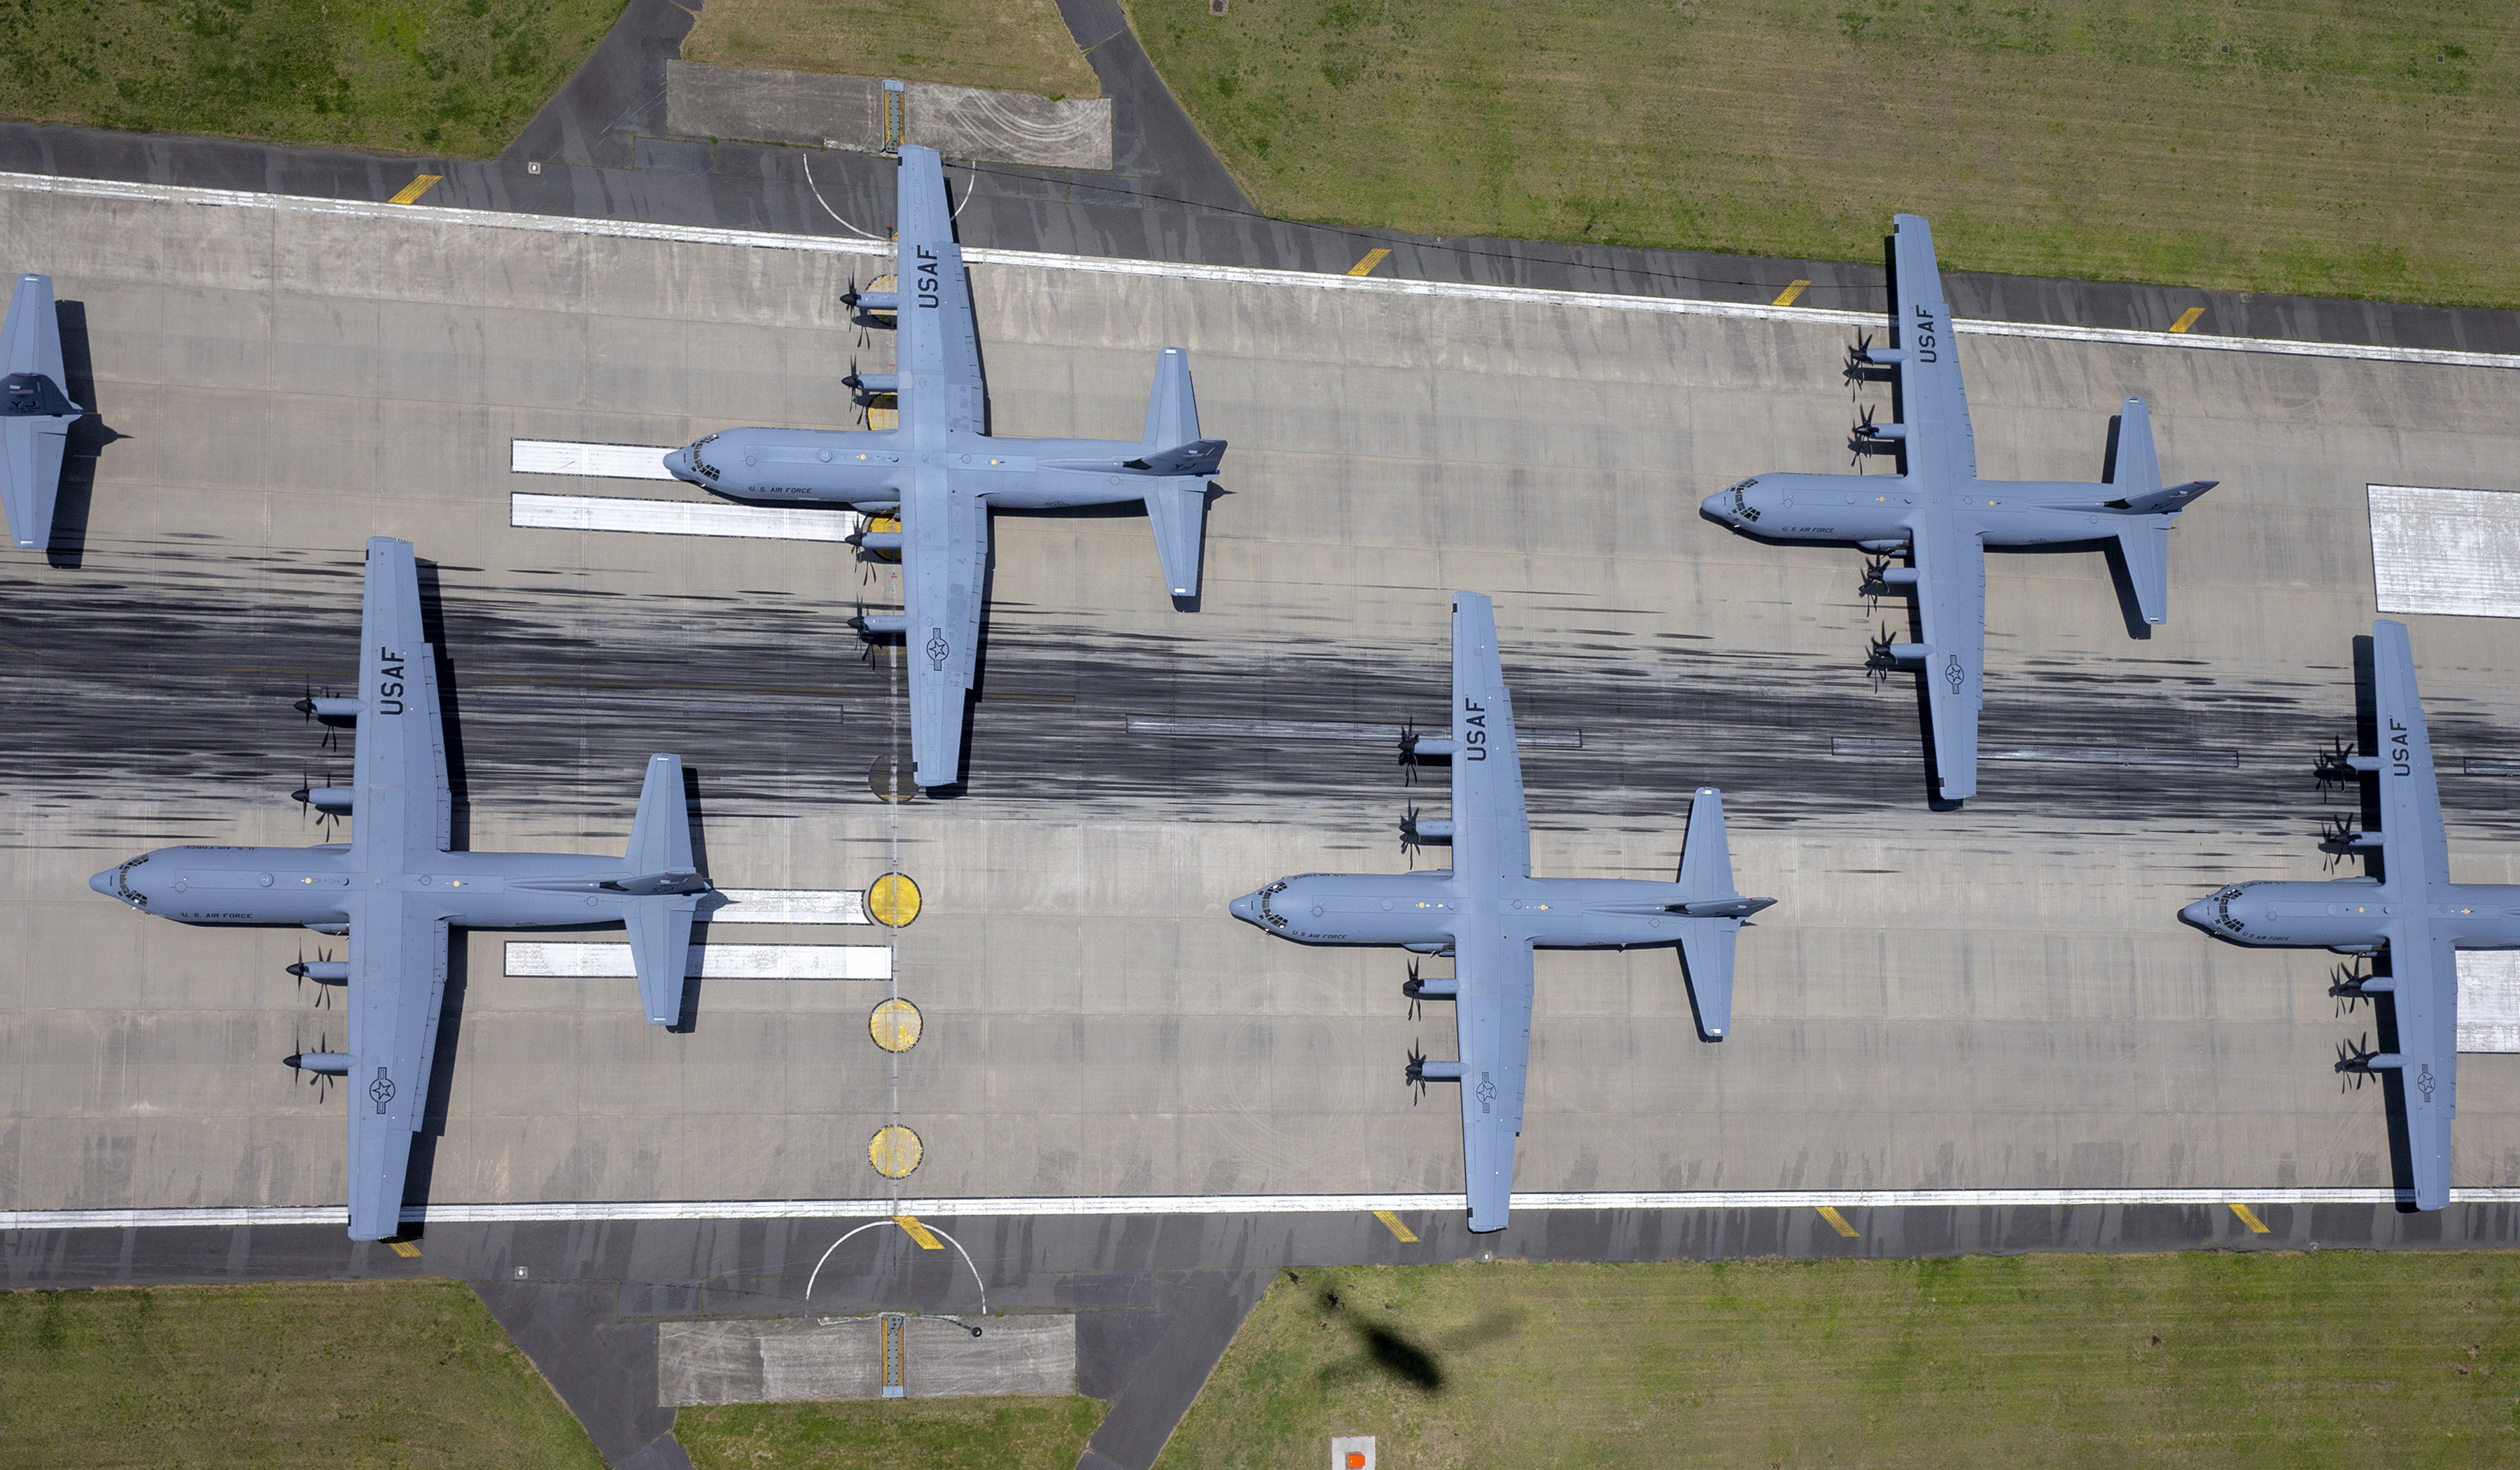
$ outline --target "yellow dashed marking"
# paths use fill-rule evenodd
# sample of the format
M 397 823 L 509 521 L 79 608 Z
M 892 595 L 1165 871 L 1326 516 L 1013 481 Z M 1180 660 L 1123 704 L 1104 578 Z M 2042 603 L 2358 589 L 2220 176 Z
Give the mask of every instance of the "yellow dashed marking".
M 1392 1212 L 1385 1210 L 1378 1210 L 1372 1213 L 1399 1241 L 1415 1243 L 1419 1238 Z
M 2201 317 L 2206 309 L 2201 306 L 2188 308 L 2168 330 L 2174 334 L 2185 334 Z
M 1858 1230 L 1832 1206 L 1823 1205 L 1817 1208 L 1819 1214 L 1840 1236 L 1852 1238 L 1858 1235 Z
M 924 1250 L 938 1250 L 942 1248 L 941 1242 L 931 1230 L 914 1217 L 908 1216 L 895 1216 L 893 1221 Z
M 403 1240 L 390 1240 L 385 1242 L 397 1256 L 407 1259 L 419 1259 L 422 1254 L 421 1248 L 415 1243 Z
M 2229 1204 L 2229 1208 L 2241 1222 L 2251 1232 L 2261 1234 L 2270 1233 L 2270 1229 L 2247 1205 L 2235 1202 Z
M 1370 251 L 1349 270 L 1348 275 L 1360 277 L 1369 275 L 1392 253 L 1388 248 L 1377 247 Z
M 387 201 L 397 204 L 412 204 L 421 198 L 436 183 L 441 181 L 442 176 L 421 174 Z
M 1809 280 L 1797 279 L 1790 284 L 1771 304 L 1779 307 L 1791 305 L 1805 290 L 1812 284 Z

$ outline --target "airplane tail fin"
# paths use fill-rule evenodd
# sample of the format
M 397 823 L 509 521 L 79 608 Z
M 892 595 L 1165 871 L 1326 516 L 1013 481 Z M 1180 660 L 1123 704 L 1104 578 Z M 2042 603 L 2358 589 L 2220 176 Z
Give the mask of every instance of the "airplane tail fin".
M 2117 494 L 2105 502 L 2106 509 L 2146 516 L 2173 516 L 2219 482 L 2197 480 L 2164 488 L 2145 402 L 2139 398 L 2128 398 L 2121 415 L 2113 421 L 2105 480 Z M 2160 625 L 2167 621 L 2167 557 L 2169 522 L 2145 520 L 2120 529 L 2117 538 L 2141 615 L 2147 624 Z
M 643 1003 L 651 1025 L 671 1026 L 679 1021 L 686 996 L 691 937 L 699 899 L 709 888 L 696 871 L 683 768 L 678 756 L 661 753 L 651 758 L 625 859 L 633 874 L 620 885 L 632 895 L 625 918 Z
M 1678 881 L 1684 892 L 1683 902 L 1672 907 L 1680 916 L 1682 958 L 1701 1038 L 1719 1042 L 1729 1030 L 1737 931 L 1746 917 L 1774 904 L 1772 899 L 1741 897 L 1734 884 L 1720 796 L 1716 787 L 1700 787 L 1693 799 Z
M 1200 556 L 1207 500 L 1207 478 L 1217 472 L 1226 442 L 1201 437 L 1186 350 L 1168 346 L 1159 354 L 1142 440 L 1145 451 L 1131 467 L 1165 478 L 1147 487 L 1146 503 L 1169 589 L 1175 597 L 1196 597 L 1200 581 Z

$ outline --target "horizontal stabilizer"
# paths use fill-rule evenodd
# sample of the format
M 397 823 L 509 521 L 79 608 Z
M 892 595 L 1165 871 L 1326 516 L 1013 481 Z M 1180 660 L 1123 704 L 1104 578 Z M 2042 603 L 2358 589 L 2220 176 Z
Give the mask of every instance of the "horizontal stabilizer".
M 1698 1032 L 1705 1041 L 1720 1041 L 1729 1032 L 1735 951 L 1740 920 L 1731 918 L 1682 919 L 1681 949 Z
M 2117 539 L 2127 566 L 2130 582 L 2144 621 L 2151 625 L 2165 624 L 2167 617 L 2167 556 L 2170 528 L 2162 523 L 2144 522 L 2121 529 Z
M 634 872 L 642 874 L 687 873 L 695 870 L 683 769 L 678 755 L 658 754 L 651 759 L 633 824 L 626 861 Z
M 1203 480 L 1150 482 L 1144 501 L 1155 538 L 1167 586 L 1174 597 L 1194 598 L 1199 592 L 1204 522 L 1207 509 L 1207 482 Z
M 0 372 L 12 377 L 30 376 L 49 379 L 56 387 L 66 387 L 66 375 L 52 280 L 47 276 L 27 273 L 16 279 L 6 319 L 0 319 Z
M 1683 859 L 1677 880 L 1686 890 L 1689 903 L 1736 898 L 1719 789 L 1701 786 L 1694 794 L 1686 835 Z
M 692 894 L 676 894 L 633 900 L 625 921 L 644 1007 L 650 1024 L 670 1027 L 680 1020 L 689 982 L 691 940 L 698 898 Z

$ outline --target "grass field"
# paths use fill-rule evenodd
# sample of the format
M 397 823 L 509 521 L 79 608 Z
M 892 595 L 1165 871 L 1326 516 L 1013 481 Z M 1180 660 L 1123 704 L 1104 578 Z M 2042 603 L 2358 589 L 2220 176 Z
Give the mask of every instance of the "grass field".
M 14 1469 L 188 1466 L 307 1467 L 572 1466 L 600 1470 L 604 1462 L 570 1413 L 470 1291 L 458 1282 L 313 1283 L 0 1294 L 0 1463 Z
M 1446 236 L 1492 235 L 1876 261 L 1893 211 L 1927 214 L 1948 268 L 2440 302 L 2520 305 L 2520 5 L 2473 0 L 1234 0 L 1220 19 L 1200 0 L 1125 0 L 1158 69 L 1265 212 Z
M 621 0 L 36 0 L 0 5 L 0 117 L 40 122 L 235 136 L 376 151 L 488 158 L 501 151 L 589 54 L 623 7 Z
M 683 48 L 684 60 L 729 67 L 895 78 L 1081 98 L 1100 97 L 1099 83 L 1052 0 L 708 0 Z
M 916 1466 L 922 1470 L 1071 1470 L 1108 1405 L 1082 1397 L 989 1397 L 860 1403 L 823 1403 L 688 1407 L 678 1412 L 675 1434 L 698 1470 L 819 1470 L 823 1467 Z
M 1373 1434 L 1386 1470 L 1469 1466 L 2243 1466 L 2510 1464 L 2520 1457 L 2520 1254 L 2328 1252 L 1987 1258 L 1917 1262 L 1364 1268 L 1282 1272 L 1237 1338 L 1158 1462 L 1158 1470 L 1323 1464 L 1332 1434 Z

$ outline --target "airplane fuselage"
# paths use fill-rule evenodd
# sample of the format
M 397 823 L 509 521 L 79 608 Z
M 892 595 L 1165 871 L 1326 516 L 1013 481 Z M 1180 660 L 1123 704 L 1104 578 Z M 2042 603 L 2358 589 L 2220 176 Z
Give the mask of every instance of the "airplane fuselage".
M 2362 954 L 2417 936 L 2451 943 L 2460 949 L 2520 949 L 2520 885 L 2437 883 L 2429 886 L 2419 900 L 2362 876 L 2323 881 L 2253 881 L 2229 885 L 2181 910 L 2181 919 L 2227 942 L 2251 947 L 2323 948 Z
M 749 427 L 724 430 L 665 457 L 674 475 L 727 498 L 745 501 L 822 502 L 873 508 L 898 504 L 920 470 L 943 470 L 965 489 L 999 510 L 1048 510 L 1143 501 L 1150 485 L 1175 478 L 1129 466 L 1148 452 L 1138 441 L 1003 439 L 939 425 L 926 426 L 916 443 L 905 430 L 832 430 Z
M 668 892 L 707 892 L 708 884 L 694 874 L 660 886 L 607 887 L 638 878 L 619 858 L 567 854 L 471 852 L 431 853 L 416 873 L 363 861 L 348 843 L 304 848 L 185 846 L 158 849 L 93 876 L 90 887 L 151 914 L 189 924 L 333 926 L 354 920 L 353 898 L 385 892 L 424 894 L 440 903 L 450 923 L 459 927 L 509 929 L 583 926 L 621 922 L 629 900 Z
M 1770 540 L 1867 544 L 1882 550 L 1906 543 L 1923 516 L 1948 509 L 1963 529 L 1981 534 L 1985 545 L 2003 547 L 2061 545 L 2114 539 L 2137 512 L 2113 510 L 2099 503 L 2113 493 L 2107 486 L 2089 483 L 1967 479 L 1947 485 L 1899 474 L 1862 475 L 1771 472 L 1741 482 L 1703 501 L 1706 515 L 1746 534 Z M 2168 523 L 2168 515 L 2142 516 Z
M 1626 879 L 1501 878 L 1491 899 L 1474 899 L 1453 871 L 1441 869 L 1394 874 L 1306 874 L 1289 876 L 1232 902 L 1233 914 L 1282 939 L 1308 945 L 1397 946 L 1431 951 L 1451 946 L 1469 925 L 1490 926 L 1501 936 L 1552 949 L 1623 949 L 1679 944 L 1688 893 L 1677 883 Z

